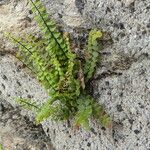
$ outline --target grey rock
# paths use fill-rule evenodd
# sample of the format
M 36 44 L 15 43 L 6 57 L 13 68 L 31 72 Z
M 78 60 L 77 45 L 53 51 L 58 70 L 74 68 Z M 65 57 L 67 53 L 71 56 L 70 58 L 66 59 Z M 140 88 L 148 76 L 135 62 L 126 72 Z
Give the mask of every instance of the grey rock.
M 54 1 L 54 0 L 51 1 L 47 0 L 42 0 L 42 1 L 46 6 L 49 13 L 50 11 L 51 16 L 57 20 L 57 21 L 62 22 L 66 25 L 69 26 L 75 27 L 79 27 L 84 21 L 79 12 L 78 13 L 78 8 L 76 7 L 75 0 L 66 0 L 62 1 L 58 0 Z
M 6 4 L 10 2 L 10 0 L 0 0 L 0 5 L 2 5 Z
M 5 111 L 2 111 L 2 115 L 0 115 L 0 143 L 2 146 L 4 150 L 21 150 L 25 149 L 36 150 L 52 150 L 54 149 L 50 141 L 50 140 L 45 134 L 41 126 L 40 125 L 38 126 L 34 125 L 31 121 L 29 121 L 27 117 L 23 117 L 20 115 L 20 111 L 19 109 L 15 109 L 8 103 L 4 100 L 1 100 L 1 103 L 4 107 L 5 105 Z M 0 111 L 1 113 L 1 109 Z
M 67 0 L 63 1 L 59 0 L 42 0 L 54 19 L 64 26 L 64 31 L 69 27 L 73 29 L 79 28 L 81 27 L 87 29 L 96 27 L 110 34 L 113 42 L 109 43 L 107 39 L 104 42 L 104 47 L 102 52 L 101 50 L 101 60 L 91 85 L 93 85 L 93 96 L 97 99 L 100 104 L 103 104 L 106 110 L 110 115 L 114 123 L 112 129 L 106 129 L 97 124 L 93 121 L 91 121 L 91 131 L 85 131 L 84 129 L 76 130 L 66 122 L 62 123 L 58 122 L 58 123 L 48 120 L 42 123 L 45 133 L 50 137 L 53 144 L 57 150 L 80 150 L 84 149 L 89 150 L 108 150 L 133 149 L 148 150 L 150 147 L 150 128 L 149 124 L 150 116 L 150 53 L 150 30 L 149 26 L 150 17 L 149 0 L 140 1 L 142 0 L 128 1 L 110 0 L 108 1 L 104 0 L 98 1 L 100 0 Z M 15 97 L 30 97 L 40 104 L 48 99 L 46 92 L 27 69 L 21 69 L 21 64 L 12 55 L 6 55 L 0 57 L 0 86 L 1 96 L 15 107 L 17 106 L 13 99 Z M 21 32 L 28 32 L 34 29 L 38 31 L 34 23 L 26 28 L 22 28 Z M 21 115 L 27 115 L 31 117 L 31 121 L 34 117 L 34 113 L 23 110 Z M 13 9 L 13 12 L 9 15 L 16 14 L 20 6 L 17 2 L 18 9 Z M 6 14 L 6 19 L 0 21 L 4 24 L 7 18 Z M 28 16 L 28 13 L 23 12 L 24 16 Z M 6 30 L 4 25 L 1 29 Z M 6 40 L 2 42 L 5 46 Z M 22 24 L 22 20 L 17 23 Z M 2 50 L 6 50 L 4 46 Z M 11 6 L 15 3 L 10 3 Z M 25 18 L 21 16 L 18 18 Z M 17 24 L 13 24 L 14 27 Z
M 130 4 L 134 4 L 135 0 L 124 0 L 125 6 L 129 7 L 130 6 L 132 5 Z

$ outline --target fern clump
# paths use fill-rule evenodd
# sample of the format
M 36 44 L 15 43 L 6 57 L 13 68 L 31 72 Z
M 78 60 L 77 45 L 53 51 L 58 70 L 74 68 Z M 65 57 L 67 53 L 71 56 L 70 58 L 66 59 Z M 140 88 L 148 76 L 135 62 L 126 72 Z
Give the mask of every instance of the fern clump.
M 18 99 L 17 101 L 21 104 L 27 108 L 35 110 L 37 114 L 36 119 L 38 123 L 48 118 L 55 120 L 66 120 L 73 117 L 76 126 L 83 126 L 89 129 L 89 119 L 93 117 L 97 119 L 102 125 L 102 126 L 106 126 L 110 125 L 110 118 L 105 112 L 102 106 L 99 105 L 91 96 L 87 94 L 85 87 L 89 81 L 92 77 L 95 70 L 96 64 L 98 60 L 99 44 L 97 40 L 102 37 L 102 33 L 98 29 L 91 30 L 89 34 L 87 47 L 85 49 L 85 56 L 83 61 L 79 60 L 76 53 L 75 54 L 71 48 L 69 36 L 70 35 L 66 34 L 62 35 L 58 30 L 54 21 L 50 20 L 45 8 L 42 3 L 38 0 L 33 1 L 29 0 L 33 12 L 35 16 L 34 17 L 38 24 L 41 30 L 43 37 L 39 39 L 32 35 L 27 35 L 27 39 L 14 37 L 11 35 L 9 35 L 13 42 L 18 45 L 19 49 L 17 53 L 16 57 L 24 63 L 35 75 L 48 92 L 50 99 L 41 106 L 38 105 L 27 99 Z

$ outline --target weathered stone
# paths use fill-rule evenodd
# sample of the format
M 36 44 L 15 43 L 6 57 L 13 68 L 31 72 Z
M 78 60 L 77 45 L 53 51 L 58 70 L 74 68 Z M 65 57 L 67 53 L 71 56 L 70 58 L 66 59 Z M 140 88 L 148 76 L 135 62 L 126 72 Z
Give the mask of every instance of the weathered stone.
M 135 0 L 124 0 L 125 6 L 129 7 L 132 3 L 133 5 Z
M 3 107 L 4 111 L 3 112 L 0 108 L 0 143 L 2 146 L 4 150 L 21 150 L 25 149 L 36 150 L 53 150 L 53 147 L 51 143 L 49 138 L 45 135 L 41 125 L 37 126 L 27 119 L 27 117 L 22 117 L 20 114 L 20 110 L 17 108 L 15 109 L 10 106 L 7 102 L 1 99 L 0 100 L 0 106 L 3 105 Z
M 113 42 L 104 41 L 104 48 L 101 54 L 100 64 L 97 70 L 92 83 L 94 92 L 93 94 L 101 104 L 103 104 L 114 122 L 112 130 L 102 128 L 93 121 L 91 123 L 92 128 L 91 131 L 76 130 L 65 122 L 63 123 L 57 123 L 49 121 L 46 121 L 42 124 L 45 131 L 50 138 L 53 144 L 57 150 L 79 150 L 84 149 L 88 150 L 105 149 L 135 149 L 146 150 L 150 148 L 149 145 L 150 133 L 149 129 L 150 111 L 150 59 L 150 35 L 149 24 L 150 17 L 149 0 L 140 1 L 142 0 L 130 1 L 126 0 L 81 0 L 64 0 L 66 1 L 58 0 L 42 0 L 53 17 L 65 27 L 65 29 L 69 26 L 72 28 L 77 27 L 92 28 L 96 27 L 101 29 L 105 32 L 109 33 Z M 20 69 L 20 65 L 16 59 L 9 55 L 0 57 L 0 87 L 1 95 L 15 107 L 17 105 L 13 100 L 14 97 L 33 97 L 33 99 L 39 103 L 45 101 L 48 97 L 44 90 L 26 69 Z M 27 18 L 29 11 L 24 11 L 28 7 L 19 8 L 21 7 L 20 3 L 25 3 L 25 1 L 16 2 L 18 8 L 7 14 L 7 8 L 0 16 L 3 16 L 0 22 L 2 25 L 1 30 L 5 31 L 7 26 L 4 25 L 7 24 L 10 30 L 12 24 L 12 30 L 9 31 L 19 32 L 15 29 L 18 24 L 23 24 L 22 20 L 24 17 L 15 15 L 20 13 L 21 11 Z M 25 26 L 18 31 L 22 33 L 32 31 L 36 27 L 34 23 L 27 27 Z M 4 7 L 12 6 L 16 4 L 12 2 L 7 5 L 1 5 Z M 27 111 L 23 111 L 24 114 L 28 114 L 32 118 L 33 114 Z M 11 20 L 8 23 L 9 16 L 15 18 L 15 21 Z M 4 40 L 1 45 L 6 44 L 6 40 Z M 3 15 L 4 12 L 6 13 L 5 18 Z M 4 10 L 1 6 L 0 11 Z M 78 6 L 82 3 L 82 7 Z M 6 47 L 0 47 L 4 49 Z
M 27 6 L 27 2 L 26 0 L 22 0 L 18 1 L 16 0 L 14 0 L 9 2 L 2 4 L 4 5 L 0 5 L 0 42 L 0 54 L 3 53 L 1 54 L 5 53 L 3 52 L 5 49 L 5 52 L 11 52 L 15 51 L 15 48 L 8 40 L 5 35 L 7 33 L 11 33 L 17 36 L 20 35 L 24 36 L 26 34 L 32 32 L 37 32 L 37 27 L 36 29 L 35 22 L 33 21 L 31 21 L 32 15 L 29 14 L 29 10 Z

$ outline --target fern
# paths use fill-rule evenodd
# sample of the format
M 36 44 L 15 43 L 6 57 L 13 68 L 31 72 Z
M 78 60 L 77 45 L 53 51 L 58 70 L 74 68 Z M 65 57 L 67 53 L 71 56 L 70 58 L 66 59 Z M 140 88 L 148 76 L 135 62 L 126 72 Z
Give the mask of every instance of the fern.
M 9 34 L 9 38 L 19 47 L 16 57 L 24 63 L 35 75 L 48 92 L 50 99 L 41 106 L 38 105 L 27 99 L 18 99 L 17 101 L 22 105 L 28 109 L 35 110 L 37 114 L 36 120 L 38 124 L 39 123 L 44 120 L 49 118 L 55 120 L 64 120 L 74 118 L 76 126 L 83 126 L 88 129 L 90 128 L 89 123 L 89 119 L 94 117 L 104 126 L 108 126 L 111 122 L 109 116 L 105 112 L 102 106 L 99 105 L 91 96 L 87 95 L 86 89 L 85 87 L 87 83 L 92 77 L 94 73 L 98 59 L 98 54 L 100 47 L 99 43 L 97 40 L 102 37 L 102 33 L 96 29 L 90 31 L 88 40 L 88 44 L 85 53 L 85 60 L 82 62 L 80 61 L 75 53 L 73 53 L 70 44 L 70 39 L 68 34 L 61 35 L 56 26 L 55 22 L 49 19 L 49 16 L 40 0 L 34 0 L 36 1 L 29 0 L 36 20 L 42 32 L 42 38 L 37 38 L 32 35 L 27 35 L 26 39 L 22 38 L 17 38 Z
M 0 146 L 0 150 L 3 150 L 3 147 L 1 143 Z
M 100 46 L 97 40 L 102 37 L 102 32 L 96 29 L 90 31 L 88 41 L 87 52 L 88 58 L 87 56 L 84 68 L 84 73 L 87 80 L 89 80 L 93 75 L 96 65 L 96 64 L 98 60 L 99 52 L 98 54 L 100 47 Z

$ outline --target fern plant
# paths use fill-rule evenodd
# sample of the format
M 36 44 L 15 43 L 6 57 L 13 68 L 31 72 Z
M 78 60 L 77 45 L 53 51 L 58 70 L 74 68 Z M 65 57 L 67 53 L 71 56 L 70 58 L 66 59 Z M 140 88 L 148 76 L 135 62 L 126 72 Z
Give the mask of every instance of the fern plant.
M 89 122 L 90 118 L 95 118 L 100 122 L 102 126 L 109 126 L 111 122 L 109 116 L 105 112 L 102 106 L 99 105 L 91 96 L 86 93 L 85 87 L 89 81 L 92 77 L 95 70 L 96 64 L 98 60 L 98 52 L 100 48 L 97 40 L 102 37 L 102 33 L 98 29 L 91 30 L 89 34 L 87 47 L 85 49 L 85 56 L 84 61 L 79 60 L 76 55 L 71 48 L 69 36 L 70 35 L 66 34 L 62 35 L 58 30 L 56 25 L 54 21 L 50 19 L 48 14 L 43 4 L 38 0 L 29 0 L 34 14 L 34 17 L 38 24 L 41 30 L 42 34 L 42 38 L 38 39 L 33 35 L 27 35 L 26 39 L 22 38 L 18 38 L 13 36 L 9 34 L 10 39 L 19 47 L 16 57 L 24 63 L 35 75 L 48 92 L 50 98 L 41 106 L 38 105 L 32 102 L 32 100 L 19 98 L 17 101 L 26 108 L 36 111 L 36 121 L 39 123 L 45 119 L 50 118 L 57 121 L 60 120 L 74 119 L 75 125 L 84 127 L 89 129 Z
M 3 147 L 1 143 L 0 146 L 0 150 L 3 150 Z

